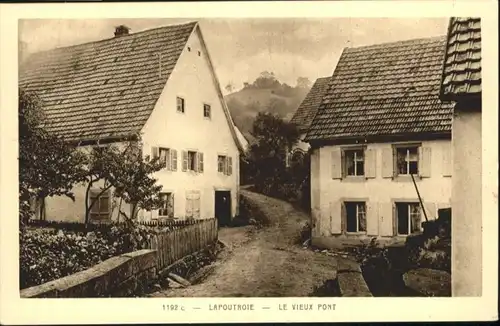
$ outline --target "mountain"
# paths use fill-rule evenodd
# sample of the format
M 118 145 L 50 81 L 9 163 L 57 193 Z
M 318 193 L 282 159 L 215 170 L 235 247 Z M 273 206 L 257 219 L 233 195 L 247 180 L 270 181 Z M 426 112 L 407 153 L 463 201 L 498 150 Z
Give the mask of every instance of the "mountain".
M 276 114 L 283 118 L 284 120 L 289 121 L 307 94 L 310 89 L 311 84 L 307 78 L 299 77 L 297 86 L 292 87 L 284 83 L 279 82 L 272 73 L 263 72 L 252 84 L 246 83 L 241 90 L 226 95 L 225 99 L 235 124 L 245 136 L 252 132 L 252 125 L 256 115 L 260 112 L 268 112 Z

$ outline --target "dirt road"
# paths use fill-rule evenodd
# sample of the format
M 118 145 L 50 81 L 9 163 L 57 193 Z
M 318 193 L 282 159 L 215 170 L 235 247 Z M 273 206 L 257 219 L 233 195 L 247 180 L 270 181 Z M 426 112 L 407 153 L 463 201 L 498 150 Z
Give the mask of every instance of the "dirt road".
M 222 228 L 219 233 L 219 239 L 228 246 L 216 263 L 215 271 L 201 283 L 186 288 L 176 289 L 169 289 L 155 293 L 151 296 L 160 297 L 285 297 L 317 295 L 317 288 L 321 286 L 327 281 L 335 278 L 337 265 L 335 258 L 303 249 L 297 242 L 301 227 L 308 218 L 306 214 L 298 211 L 289 204 L 285 202 L 247 191 L 242 190 L 242 195 L 257 204 L 270 219 L 273 225 L 260 229 L 250 226 L 235 228 Z

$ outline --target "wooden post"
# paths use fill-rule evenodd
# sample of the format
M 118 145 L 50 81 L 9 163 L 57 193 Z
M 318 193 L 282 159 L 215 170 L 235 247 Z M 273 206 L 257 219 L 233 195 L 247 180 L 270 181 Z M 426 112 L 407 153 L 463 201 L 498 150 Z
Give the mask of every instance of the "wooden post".
M 425 208 L 422 201 L 417 185 L 414 178 L 413 174 L 410 174 L 417 193 L 422 210 L 424 212 L 424 216 L 427 223 L 428 221 L 428 220 Z

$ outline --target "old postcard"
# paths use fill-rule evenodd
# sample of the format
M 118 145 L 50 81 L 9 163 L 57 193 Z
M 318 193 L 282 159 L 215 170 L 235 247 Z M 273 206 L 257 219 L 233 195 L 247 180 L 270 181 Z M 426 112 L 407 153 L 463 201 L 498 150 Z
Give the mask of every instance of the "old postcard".
M 138 4 L 1 5 L 2 75 L 2 249 L 1 316 L 4 323 L 178 322 L 492 320 L 497 318 L 497 247 L 485 245 L 497 240 L 497 102 L 497 20 L 494 2 L 351 2 L 310 2 Z

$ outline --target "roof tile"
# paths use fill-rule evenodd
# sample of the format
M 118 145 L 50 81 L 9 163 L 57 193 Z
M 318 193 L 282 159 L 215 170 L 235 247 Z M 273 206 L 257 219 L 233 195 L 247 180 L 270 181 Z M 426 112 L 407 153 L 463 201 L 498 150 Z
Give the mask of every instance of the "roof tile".
M 445 44 L 445 37 L 435 37 L 353 48 L 346 48 L 343 52 L 328 86 L 318 111 L 307 133 L 306 140 L 327 140 L 339 138 L 389 135 L 415 133 L 449 133 L 451 129 L 452 105 L 443 103 L 438 99 Z
M 296 124 L 300 131 L 306 131 L 309 127 L 312 122 L 315 115 L 318 109 L 329 82 L 330 77 L 323 77 L 317 79 L 308 93 L 296 111 L 290 122 Z
M 69 140 L 93 139 L 114 136 L 126 136 L 139 131 L 148 119 L 160 94 L 197 22 L 184 24 L 167 26 L 95 42 L 60 48 L 33 54 L 20 69 L 19 86 L 30 92 L 36 92 L 44 104 L 47 130 L 58 134 Z
M 441 94 L 443 100 L 449 100 L 456 99 L 457 96 L 470 95 L 481 95 L 481 35 L 480 18 L 450 18 L 446 49 L 445 60 L 442 77 Z

